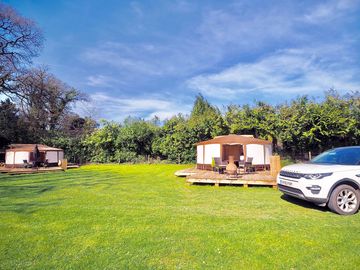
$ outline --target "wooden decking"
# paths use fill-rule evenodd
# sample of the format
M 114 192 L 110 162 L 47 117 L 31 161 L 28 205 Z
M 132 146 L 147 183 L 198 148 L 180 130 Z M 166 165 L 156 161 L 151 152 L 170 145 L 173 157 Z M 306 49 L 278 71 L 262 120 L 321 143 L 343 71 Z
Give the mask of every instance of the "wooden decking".
M 49 167 L 43 168 L 45 167 L 33 168 L 12 168 L 0 167 L 0 173 L 13 174 L 11 175 L 20 174 L 25 174 L 44 173 L 58 171 L 63 171 L 63 168 L 57 166 L 55 167 Z M 68 169 L 77 168 L 80 166 L 76 165 L 69 165 L 67 168 Z
M 186 182 L 190 184 L 212 184 L 216 186 L 223 185 L 241 185 L 245 187 L 252 186 L 270 186 L 276 189 L 276 181 L 275 177 L 271 176 L 269 171 L 254 172 L 252 173 L 240 174 L 236 176 L 232 176 L 225 174 L 219 174 L 218 172 L 199 170 L 195 168 L 189 168 L 191 169 L 182 170 L 175 173 L 175 175 L 180 176 L 186 177 Z

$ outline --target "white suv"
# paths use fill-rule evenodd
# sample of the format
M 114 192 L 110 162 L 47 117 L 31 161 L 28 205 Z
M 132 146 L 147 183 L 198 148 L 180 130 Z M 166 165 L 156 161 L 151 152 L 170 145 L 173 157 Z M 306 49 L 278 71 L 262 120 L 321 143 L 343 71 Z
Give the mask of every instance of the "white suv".
M 277 178 L 278 188 L 285 194 L 315 203 L 323 206 L 327 205 L 334 212 L 343 215 L 348 215 L 353 214 L 358 211 L 360 200 L 360 146 L 348 147 L 337 148 L 327 151 L 316 157 L 308 163 L 285 166 L 280 172 Z

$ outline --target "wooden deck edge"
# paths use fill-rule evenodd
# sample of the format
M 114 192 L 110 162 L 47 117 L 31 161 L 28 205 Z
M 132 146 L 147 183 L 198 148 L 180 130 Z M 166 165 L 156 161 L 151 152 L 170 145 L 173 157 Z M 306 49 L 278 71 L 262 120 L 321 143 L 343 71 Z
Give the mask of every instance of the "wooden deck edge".
M 277 182 L 273 180 L 239 180 L 219 179 L 203 179 L 187 178 L 186 182 L 189 183 L 193 184 L 198 183 L 213 184 L 217 186 L 220 185 L 245 185 L 243 186 L 252 185 L 263 185 L 275 187 L 277 186 Z
M 174 175 L 178 177 L 184 177 L 191 176 L 197 174 L 194 172 L 175 172 L 175 173 Z
M 39 170 L 17 171 L 0 171 L 1 174 L 15 175 L 26 174 L 30 174 L 45 173 L 49 173 L 54 172 L 65 171 L 61 168 L 57 169 L 49 170 Z

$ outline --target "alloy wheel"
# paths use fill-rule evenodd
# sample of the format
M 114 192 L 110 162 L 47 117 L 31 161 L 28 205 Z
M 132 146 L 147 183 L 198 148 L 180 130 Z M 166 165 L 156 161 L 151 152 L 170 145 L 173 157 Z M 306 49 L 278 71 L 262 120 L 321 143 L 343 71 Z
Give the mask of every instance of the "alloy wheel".
M 338 193 L 337 200 L 337 205 L 342 211 L 346 212 L 350 212 L 354 210 L 356 208 L 357 204 L 357 197 L 355 193 L 351 190 L 347 189 L 343 189 Z

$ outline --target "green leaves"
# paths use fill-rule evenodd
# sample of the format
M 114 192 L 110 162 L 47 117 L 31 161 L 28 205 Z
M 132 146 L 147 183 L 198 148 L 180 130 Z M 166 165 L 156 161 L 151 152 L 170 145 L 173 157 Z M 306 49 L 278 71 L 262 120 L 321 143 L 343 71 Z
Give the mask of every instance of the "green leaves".
M 360 143 L 360 102 L 358 93 L 342 97 L 333 91 L 326 93 L 325 99 L 319 102 L 305 96 L 299 97 L 289 103 L 275 106 L 262 102 L 258 102 L 253 105 L 229 105 L 223 115 L 217 107 L 211 105 L 202 95 L 197 96 L 191 113 L 188 117 L 180 114 L 165 121 L 161 127 L 158 118 L 150 121 L 134 118 L 127 118 L 123 124 L 112 122 L 102 121 L 100 127 L 84 138 L 78 137 L 74 138 L 70 136 L 62 138 L 58 143 L 72 153 L 85 156 L 88 160 L 96 162 L 134 162 L 147 160 L 151 157 L 178 163 L 190 163 L 195 161 L 196 153 L 195 144 L 200 141 L 207 140 L 219 135 L 225 135 L 230 133 L 241 134 L 248 134 L 272 141 L 275 151 L 294 157 L 301 156 L 311 150 L 314 154 L 333 147 L 345 145 L 355 145 Z

